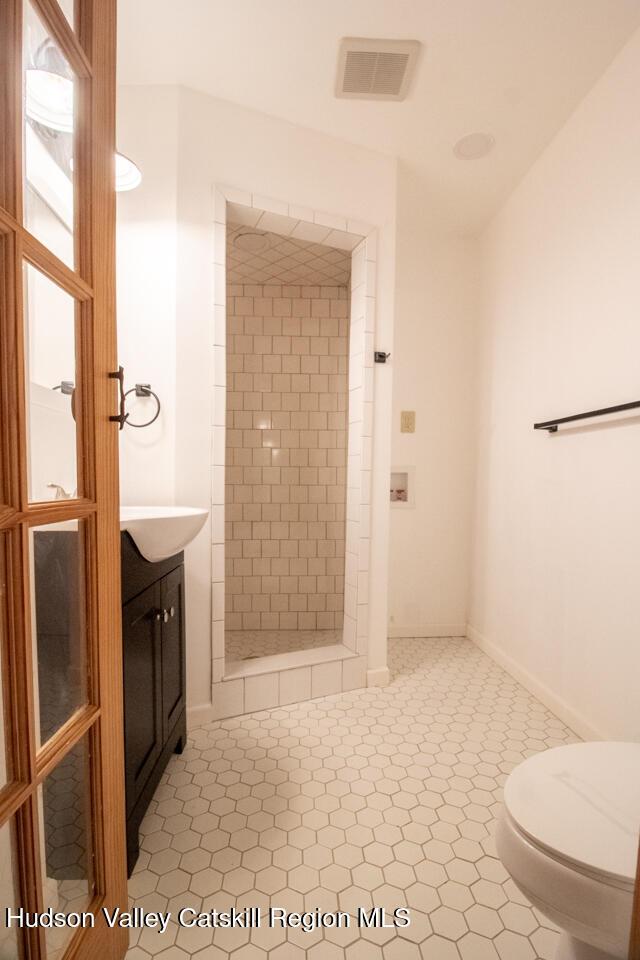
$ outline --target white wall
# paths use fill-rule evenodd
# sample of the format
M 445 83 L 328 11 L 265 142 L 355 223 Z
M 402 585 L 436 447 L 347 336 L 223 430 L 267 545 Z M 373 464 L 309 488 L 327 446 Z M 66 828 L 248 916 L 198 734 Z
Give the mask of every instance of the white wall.
M 480 408 L 478 423 L 478 471 L 470 621 L 473 635 L 512 666 L 583 734 L 628 739 L 640 738 L 637 680 L 640 670 L 640 610 L 638 583 L 640 531 L 640 418 L 619 416 L 611 426 L 600 420 L 552 436 L 531 430 L 534 421 L 637 399 L 640 385 L 640 127 L 636 113 L 640 80 L 640 34 L 635 35 L 514 193 L 485 235 Z
M 146 88 L 131 87 L 118 91 L 118 149 L 135 160 L 143 173 L 142 184 L 134 191 L 118 194 L 117 221 L 117 305 L 119 362 L 124 366 L 126 388 L 133 387 L 136 382 L 149 382 L 161 400 L 162 412 L 157 422 L 145 429 L 125 428 L 120 434 L 120 463 L 121 503 L 128 505 L 173 503 L 175 496 L 175 435 L 177 226 L 176 221 L 177 199 L 176 167 L 177 159 L 177 91 L 170 87 L 157 87 L 152 97 Z M 137 400 L 132 394 L 126 402 L 133 421 L 144 422 L 156 412 L 152 400 Z
M 437 203 L 422 180 L 405 164 L 400 163 L 398 175 L 396 298 L 396 320 L 393 346 L 381 345 L 392 351 L 391 361 L 394 369 L 392 462 L 395 466 L 415 468 L 415 507 L 398 506 L 390 511 L 391 534 L 389 600 L 390 636 L 462 635 L 466 632 L 473 459 L 473 417 L 475 359 L 473 345 L 477 298 L 477 243 L 473 239 L 456 237 L 444 227 L 437 215 Z M 400 411 L 416 411 L 416 433 L 400 433 Z
M 166 384 L 167 416 L 175 415 L 175 430 L 165 420 L 167 432 L 150 451 L 142 448 L 143 437 L 128 438 L 121 449 L 123 493 L 132 503 L 152 496 L 206 507 L 210 502 L 210 426 L 212 422 L 210 351 L 213 340 L 213 184 L 217 182 L 378 226 L 377 326 L 379 343 L 391 343 L 393 335 L 396 163 L 390 158 L 189 90 L 160 87 L 137 87 L 120 89 L 118 140 L 120 150 L 131 155 L 144 172 L 142 188 L 120 199 L 118 243 L 120 355 L 129 361 L 128 381 L 141 377 Z M 386 668 L 388 529 L 388 478 L 390 453 L 391 367 L 376 369 L 375 398 L 371 596 L 370 670 Z M 208 526 L 187 551 L 188 631 L 188 699 L 190 708 L 207 707 L 211 686 L 211 648 L 210 531 Z M 177 193 L 172 193 L 173 110 L 174 96 L 177 100 Z M 177 273 L 170 271 L 175 229 Z M 164 472 L 171 466 L 173 478 L 170 484 Z M 145 278 L 146 296 L 140 290 L 140 277 Z M 224 407 L 224 389 L 217 401 Z

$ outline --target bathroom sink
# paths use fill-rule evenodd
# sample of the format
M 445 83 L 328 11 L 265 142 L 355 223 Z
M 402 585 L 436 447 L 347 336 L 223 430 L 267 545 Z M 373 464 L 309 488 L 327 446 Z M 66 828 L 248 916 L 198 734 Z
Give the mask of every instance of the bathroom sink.
M 196 536 L 202 528 L 208 516 L 208 511 L 200 508 L 173 506 L 120 506 L 120 529 L 129 533 L 143 557 L 151 562 L 161 561 L 183 550 Z

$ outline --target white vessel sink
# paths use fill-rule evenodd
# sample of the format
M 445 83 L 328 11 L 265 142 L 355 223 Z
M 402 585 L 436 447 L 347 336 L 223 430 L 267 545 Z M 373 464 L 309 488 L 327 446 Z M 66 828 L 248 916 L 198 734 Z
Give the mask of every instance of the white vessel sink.
M 143 557 L 151 562 L 158 562 L 180 552 L 192 541 L 202 528 L 208 516 L 208 511 L 200 508 L 173 506 L 120 506 L 120 529 L 129 533 Z

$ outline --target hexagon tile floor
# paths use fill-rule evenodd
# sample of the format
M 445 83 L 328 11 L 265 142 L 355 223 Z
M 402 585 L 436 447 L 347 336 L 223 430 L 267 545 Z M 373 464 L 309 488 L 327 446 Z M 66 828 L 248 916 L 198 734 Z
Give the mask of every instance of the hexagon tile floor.
M 127 960 L 184 960 L 192 955 L 202 960 L 518 960 L 552 960 L 558 936 L 552 924 L 528 905 L 496 858 L 492 835 L 505 776 L 523 757 L 577 738 L 529 693 L 469 641 L 462 639 L 390 640 L 391 684 L 329 697 L 210 724 L 194 731 L 182 756 L 172 758 L 143 824 L 141 857 L 129 885 L 133 905 L 150 910 L 178 910 L 187 904 L 197 910 L 279 906 L 292 910 L 344 910 L 354 917 L 358 908 L 410 906 L 412 925 L 399 929 L 345 927 L 316 930 L 182 928 L 171 922 L 164 936 L 153 930 L 135 931 Z

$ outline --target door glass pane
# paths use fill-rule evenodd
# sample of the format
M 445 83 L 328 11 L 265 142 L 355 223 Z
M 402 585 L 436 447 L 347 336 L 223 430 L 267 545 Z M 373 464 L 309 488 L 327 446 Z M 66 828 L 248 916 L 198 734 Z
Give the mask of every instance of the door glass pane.
M 36 735 L 38 746 L 43 745 L 87 699 L 85 555 L 85 521 L 74 520 L 33 528 L 30 532 L 31 610 L 34 662 L 37 666 Z
M 0 960 L 17 960 L 22 954 L 19 948 L 19 930 L 15 923 L 8 927 L 6 911 L 9 907 L 13 913 L 19 911 L 18 881 L 17 858 L 15 852 L 15 825 L 13 819 L 0 827 L 0 902 L 2 906 L 0 910 Z
M 0 643 L 2 667 L 2 674 L 4 679 L 6 669 L 5 652 L 8 639 L 7 622 L 8 589 L 6 556 L 7 540 L 6 534 L 0 532 Z M 6 751 L 6 739 L 5 732 L 6 728 L 4 694 L 4 684 L 0 682 L 0 788 L 8 782 L 8 765 Z M 4 957 L 0 946 L 0 960 Z
M 94 892 L 89 743 L 86 735 L 59 763 L 38 789 L 38 808 L 40 824 L 43 899 L 45 910 L 50 907 L 55 911 L 66 913 L 86 910 Z M 47 960 L 55 960 L 62 955 L 74 931 L 65 927 L 46 930 Z
M 25 321 L 25 378 L 27 389 L 29 480 L 29 501 L 64 499 L 76 496 L 77 482 L 76 418 L 77 410 L 75 324 L 76 303 L 73 298 L 33 266 L 28 263 L 25 267 L 24 297 Z
M 69 23 L 73 28 L 74 24 L 74 0 L 58 0 L 58 3 L 66 17 Z
M 25 186 L 25 224 L 27 229 L 68 265 L 74 266 L 73 226 L 74 222 L 73 152 L 74 136 L 74 103 L 77 84 L 70 65 L 29 2 L 24 6 L 23 51 L 23 71 Z

